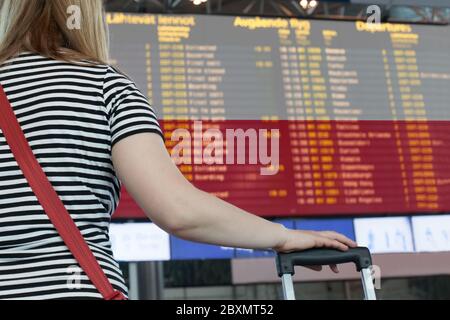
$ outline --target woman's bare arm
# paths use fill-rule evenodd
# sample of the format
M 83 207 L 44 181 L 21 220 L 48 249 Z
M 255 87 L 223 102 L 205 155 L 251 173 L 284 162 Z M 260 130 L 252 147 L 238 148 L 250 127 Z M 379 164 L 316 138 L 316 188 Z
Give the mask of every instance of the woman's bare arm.
M 345 250 L 356 245 L 353 241 L 340 234 L 332 232 L 313 232 L 290 230 L 279 224 L 273 223 L 244 211 L 196 188 L 188 182 L 173 163 L 161 139 L 158 135 L 150 133 L 143 133 L 126 138 L 115 145 L 113 149 L 113 160 L 116 171 L 130 194 L 147 214 L 150 219 L 166 231 L 174 235 L 187 240 L 225 246 L 256 249 L 273 249 L 284 252 L 319 247 L 328 247 Z

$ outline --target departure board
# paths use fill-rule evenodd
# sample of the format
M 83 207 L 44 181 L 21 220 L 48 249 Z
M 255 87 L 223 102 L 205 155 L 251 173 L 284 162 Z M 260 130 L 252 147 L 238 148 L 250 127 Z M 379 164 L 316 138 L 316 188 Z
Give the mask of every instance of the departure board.
M 194 185 L 246 210 L 262 216 L 306 216 L 329 215 L 407 214 L 450 211 L 450 28 L 446 26 L 391 24 L 368 24 L 364 22 L 346 22 L 275 18 L 190 15 L 136 15 L 112 13 L 107 16 L 111 34 L 112 64 L 131 77 L 146 95 L 157 113 L 166 138 L 167 149 L 173 153 L 183 140 L 182 157 L 191 159 L 179 164 L 180 170 Z M 141 217 L 142 212 L 124 191 L 117 217 Z M 235 154 L 240 145 L 248 152 L 241 157 Z M 211 141 L 220 142 L 220 148 L 208 148 Z M 176 134 L 181 128 L 185 134 Z

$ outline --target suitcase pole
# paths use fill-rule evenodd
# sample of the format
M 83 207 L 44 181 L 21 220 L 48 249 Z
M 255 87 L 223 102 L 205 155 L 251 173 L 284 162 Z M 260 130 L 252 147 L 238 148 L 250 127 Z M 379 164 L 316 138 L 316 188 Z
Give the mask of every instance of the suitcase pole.
M 283 290 L 284 300 L 295 300 L 295 294 L 293 282 L 293 278 L 291 274 L 286 274 L 282 275 L 282 284 Z
M 365 298 L 365 300 L 376 300 L 376 295 L 373 280 L 372 274 L 371 267 L 367 268 L 365 268 L 361 270 L 361 279 L 362 281 Z
M 344 252 L 332 249 L 312 249 L 299 252 L 285 253 L 281 253 L 277 255 L 276 263 L 278 275 L 282 278 L 283 292 L 284 299 L 289 300 L 295 300 L 293 277 L 295 273 L 295 266 L 316 266 L 349 263 L 354 263 L 358 272 L 361 272 L 361 277 L 366 300 L 376 300 L 376 296 L 372 274 L 372 258 L 368 248 L 359 247 L 357 248 L 351 248 Z

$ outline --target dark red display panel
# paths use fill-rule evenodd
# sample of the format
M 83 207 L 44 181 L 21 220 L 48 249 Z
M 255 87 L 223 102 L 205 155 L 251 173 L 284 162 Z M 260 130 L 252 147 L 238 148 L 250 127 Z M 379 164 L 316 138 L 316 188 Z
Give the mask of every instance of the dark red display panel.
M 448 121 L 274 121 L 240 121 L 202 122 L 202 130 L 195 132 L 193 122 L 160 121 L 166 136 L 169 153 L 178 142 L 171 140 L 174 129 L 189 128 L 192 154 L 199 155 L 214 140 L 205 138 L 202 148 L 195 146 L 194 139 L 211 128 L 218 129 L 223 133 L 224 151 L 223 159 L 226 163 L 227 130 L 252 130 L 257 133 L 267 130 L 279 130 L 279 165 L 276 175 L 261 176 L 260 157 L 257 164 L 250 164 L 247 156 L 245 164 L 185 164 L 178 166 L 186 178 L 199 188 L 209 192 L 241 208 L 262 216 L 299 216 L 426 213 L 450 211 L 450 163 L 450 126 Z M 138 218 L 145 216 L 124 190 L 115 218 Z M 245 155 L 249 156 L 252 145 L 246 139 Z M 272 144 L 266 135 L 269 151 Z M 260 150 L 262 138 L 256 142 Z M 272 163 L 276 162 L 277 156 L 272 156 Z M 235 156 L 238 143 L 235 139 Z

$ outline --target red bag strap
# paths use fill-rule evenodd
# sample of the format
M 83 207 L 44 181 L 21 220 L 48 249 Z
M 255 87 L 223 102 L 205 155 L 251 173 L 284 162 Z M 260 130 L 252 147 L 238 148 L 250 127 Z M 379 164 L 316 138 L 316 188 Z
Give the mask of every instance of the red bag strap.
M 125 300 L 124 294 L 114 289 L 86 242 L 84 238 L 48 179 L 46 175 L 33 153 L 16 117 L 2 86 L 0 84 L 0 126 L 14 156 L 18 164 L 35 195 L 64 242 L 89 278 L 105 300 Z

